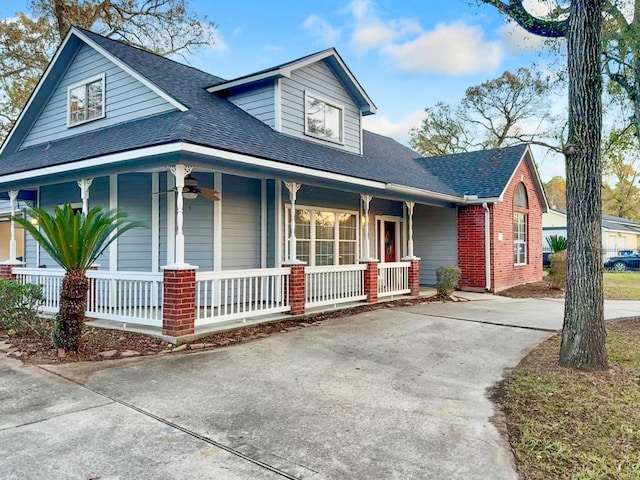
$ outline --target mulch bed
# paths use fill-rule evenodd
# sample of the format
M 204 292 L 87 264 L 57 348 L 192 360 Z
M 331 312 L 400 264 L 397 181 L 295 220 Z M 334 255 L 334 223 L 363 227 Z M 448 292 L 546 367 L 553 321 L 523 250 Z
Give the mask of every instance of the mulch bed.
M 520 285 L 498 292 L 495 294 L 502 296 L 513 298 L 562 298 L 565 294 L 563 290 L 552 288 L 551 283 L 547 280 L 542 280 L 542 281 Z
M 435 297 L 422 297 L 415 299 L 402 299 L 370 305 L 362 305 L 351 308 L 308 315 L 294 319 L 245 327 L 226 332 L 217 333 L 177 346 L 172 345 L 157 338 L 144 334 L 86 326 L 83 331 L 80 351 L 76 353 L 68 352 L 61 358 L 49 338 L 39 338 L 35 336 L 10 336 L 4 331 L 0 330 L 0 352 L 5 352 L 9 356 L 31 364 L 44 364 L 109 360 L 159 354 L 185 352 L 224 347 L 237 343 L 255 340 L 277 333 L 308 327 L 328 319 L 338 318 L 369 311 L 400 306 L 409 306 L 423 303 L 444 301 Z

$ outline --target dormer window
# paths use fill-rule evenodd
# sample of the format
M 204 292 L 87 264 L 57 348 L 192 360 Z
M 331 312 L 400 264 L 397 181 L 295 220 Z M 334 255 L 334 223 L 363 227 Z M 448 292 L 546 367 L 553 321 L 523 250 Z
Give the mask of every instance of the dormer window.
M 68 87 L 68 114 L 67 123 L 69 127 L 75 126 L 105 117 L 104 106 L 105 79 L 104 75 L 100 75 Z
M 305 91 L 305 134 L 311 136 L 337 143 L 343 144 L 343 127 L 344 107 L 335 104 L 328 101 L 313 93 L 309 93 Z

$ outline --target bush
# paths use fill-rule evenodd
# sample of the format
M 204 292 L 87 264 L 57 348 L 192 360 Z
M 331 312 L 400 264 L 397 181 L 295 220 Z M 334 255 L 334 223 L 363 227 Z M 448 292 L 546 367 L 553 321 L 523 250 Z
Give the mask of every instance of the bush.
M 558 253 L 558 252 L 567 250 L 567 238 L 562 236 L 552 235 L 546 239 L 548 245 L 553 253 Z
M 437 278 L 437 287 L 438 297 L 445 298 L 452 294 L 459 280 L 461 272 L 458 266 L 441 266 L 436 270 Z
M 567 255 L 566 249 L 549 255 L 551 266 L 549 276 L 552 288 L 564 290 L 566 289 Z
M 49 321 L 39 316 L 39 306 L 43 299 L 42 288 L 38 285 L 27 284 L 23 285 L 14 280 L 0 279 L 0 328 L 17 335 L 26 335 L 33 334 L 41 338 L 49 336 L 51 327 Z

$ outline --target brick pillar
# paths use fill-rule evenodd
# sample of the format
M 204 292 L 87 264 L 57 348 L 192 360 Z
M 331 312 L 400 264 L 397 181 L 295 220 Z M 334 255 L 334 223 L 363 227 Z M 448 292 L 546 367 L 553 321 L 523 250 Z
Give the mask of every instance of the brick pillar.
M 14 265 L 10 264 L 4 264 L 0 265 L 0 277 L 4 279 L 14 279 L 17 277 L 13 274 L 12 270 Z
M 8 260 L 0 264 L 0 278 L 9 279 L 16 279 L 16 275 L 13 272 L 13 268 L 21 267 L 25 264 L 19 261 L 13 260 Z
M 191 266 L 178 268 L 164 267 L 163 302 L 163 317 L 162 334 L 177 337 L 194 333 L 195 321 L 196 275 L 196 271 L 197 267 Z
M 360 264 L 366 264 L 367 268 L 364 273 L 364 292 L 367 297 L 366 299 L 367 303 L 373 303 L 377 302 L 378 298 L 378 261 L 377 260 L 373 261 L 361 261 Z
M 410 296 L 419 296 L 420 292 L 420 258 L 414 258 L 410 260 L 411 263 L 409 269 L 408 276 L 410 292 Z
M 291 269 L 291 274 L 289 278 L 289 303 L 291 307 L 291 315 L 300 315 L 305 313 L 305 263 L 296 263 L 289 265 Z

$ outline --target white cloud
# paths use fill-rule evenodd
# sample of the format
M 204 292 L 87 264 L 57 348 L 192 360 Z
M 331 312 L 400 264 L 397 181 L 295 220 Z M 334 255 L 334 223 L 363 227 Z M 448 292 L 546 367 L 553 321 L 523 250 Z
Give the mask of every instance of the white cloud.
M 395 41 L 408 35 L 420 33 L 422 30 L 417 21 L 410 19 L 398 19 L 385 22 L 374 20 L 361 24 L 354 29 L 351 40 L 351 44 L 354 49 L 359 52 L 363 52 L 370 49 L 386 46 Z
M 322 17 L 313 13 L 303 21 L 302 27 L 306 30 L 313 36 L 317 38 L 320 43 L 332 46 L 336 43 L 341 33 L 340 29 L 334 28 Z
M 490 42 L 485 40 L 481 28 L 467 25 L 461 22 L 450 24 L 439 24 L 433 30 L 425 32 L 417 38 L 402 44 L 393 44 L 386 47 L 385 51 L 399 68 L 413 73 L 436 73 L 454 76 L 464 75 L 479 72 L 490 72 L 499 66 L 503 56 L 503 51 L 499 42 Z
M 363 128 L 372 132 L 391 137 L 404 144 L 408 144 L 409 138 L 409 131 L 415 127 L 419 127 L 426 116 L 425 110 L 418 110 L 409 114 L 398 122 L 393 122 L 386 117 L 378 115 L 363 117 Z

